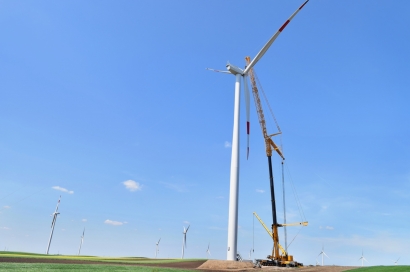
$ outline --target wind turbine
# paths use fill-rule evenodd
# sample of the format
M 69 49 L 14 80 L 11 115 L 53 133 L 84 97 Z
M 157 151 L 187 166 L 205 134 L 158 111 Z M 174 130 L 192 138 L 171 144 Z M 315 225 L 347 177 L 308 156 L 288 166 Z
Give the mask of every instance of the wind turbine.
M 156 244 L 156 251 L 155 258 L 157 258 L 157 255 L 159 251 L 159 245 L 161 238 L 160 238 Z
M 186 246 L 186 233 L 187 233 L 190 226 L 190 224 L 187 228 L 186 230 L 184 226 L 183 228 L 184 228 L 183 234 L 183 238 L 182 251 L 182 255 L 181 259 L 183 259 L 184 255 L 184 250 Z
M 81 248 L 83 243 L 84 237 L 85 228 L 84 227 L 83 233 L 81 237 L 81 240 L 78 252 L 78 255 L 80 255 Z
M 208 259 L 210 255 L 211 257 L 210 246 L 210 242 L 208 245 L 207 251 L 206 251 L 208 255 Z
M 394 262 L 394 263 L 396 266 L 398 262 L 400 258 L 400 257 Z
M 61 194 L 57 204 L 55 211 L 51 216 L 53 216 L 52 224 L 51 225 L 51 232 L 47 248 L 46 253 L 47 254 L 49 254 L 49 250 L 52 238 L 55 225 L 57 217 L 59 213 L 58 213 L 58 209 L 60 202 L 61 198 Z
M 296 15 L 306 4 L 310 0 L 306 0 L 289 18 L 268 41 L 257 54 L 247 67 L 242 69 L 229 63 L 226 66 L 227 70 L 223 71 L 206 68 L 209 70 L 216 72 L 231 74 L 235 76 L 234 118 L 232 142 L 231 164 L 230 173 L 230 183 L 229 206 L 228 233 L 227 260 L 237 260 L 237 243 L 238 221 L 239 170 L 239 120 L 240 90 L 241 78 L 243 78 L 246 104 L 247 130 L 247 157 L 249 153 L 250 113 L 250 97 L 247 78 L 248 73 L 253 66 L 260 60 L 283 30 Z
M 324 251 L 324 247 L 322 245 L 322 250 L 318 256 L 322 255 L 322 266 L 324 265 L 324 257 L 323 256 L 327 256 L 325 257 L 329 258 Z
M 362 266 L 361 264 L 362 268 L 364 264 L 363 260 L 364 261 L 368 262 L 363 255 L 363 249 L 362 252 L 362 256 L 358 259 L 362 261 Z

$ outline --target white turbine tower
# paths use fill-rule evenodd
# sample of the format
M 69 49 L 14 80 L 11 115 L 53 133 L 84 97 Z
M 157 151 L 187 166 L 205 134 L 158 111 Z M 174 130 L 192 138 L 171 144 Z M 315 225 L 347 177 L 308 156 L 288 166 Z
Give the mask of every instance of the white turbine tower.
M 398 262 L 400 258 L 400 257 L 394 262 L 394 263 L 396 266 Z
M 363 255 L 363 249 L 362 252 L 362 256 L 358 259 L 362 261 L 361 267 L 362 266 L 363 268 L 364 262 L 364 261 L 368 262 Z
M 185 230 L 185 227 L 183 227 L 184 229 L 183 234 L 183 238 L 182 251 L 182 255 L 181 259 L 185 258 L 184 257 L 184 250 L 186 246 L 186 233 L 187 233 L 190 226 L 190 224 Z
M 329 258 L 324 251 L 324 247 L 322 245 L 322 250 L 319 254 L 318 256 L 322 255 L 322 264 L 321 264 L 323 267 L 324 263 L 324 257 L 325 255 L 328 259 Z
M 232 74 L 236 77 L 235 86 L 234 111 L 234 123 L 233 128 L 231 161 L 230 176 L 229 212 L 228 227 L 228 235 L 227 260 L 237 260 L 237 243 L 238 221 L 238 211 L 239 177 L 239 118 L 240 96 L 240 89 L 241 77 L 243 77 L 246 103 L 247 127 L 247 152 L 249 155 L 249 142 L 250 96 L 247 81 L 247 75 L 250 70 L 263 56 L 279 35 L 296 15 L 306 4 L 310 0 L 306 0 L 289 18 L 269 40 L 257 54 L 245 69 L 242 69 L 229 63 L 226 65 L 227 71 L 223 71 L 212 69 L 207 69 L 212 71 L 224 73 Z
M 159 245 L 161 238 L 160 238 L 156 244 L 156 251 L 155 258 L 157 258 L 157 255 L 159 251 Z
M 210 248 L 210 244 L 209 242 L 208 247 L 206 252 L 208 255 L 208 259 L 211 255 Z
M 61 198 L 61 194 L 57 204 L 55 211 L 51 216 L 53 216 L 52 224 L 51 225 L 51 232 L 47 248 L 46 253 L 47 254 L 49 254 L 49 250 L 52 238 L 55 225 L 57 217 L 59 213 L 58 213 L 58 209 L 60 202 Z
M 78 255 L 80 255 L 81 248 L 83 243 L 84 237 L 85 229 L 84 227 L 83 233 L 81 237 L 80 246 L 79 245 Z

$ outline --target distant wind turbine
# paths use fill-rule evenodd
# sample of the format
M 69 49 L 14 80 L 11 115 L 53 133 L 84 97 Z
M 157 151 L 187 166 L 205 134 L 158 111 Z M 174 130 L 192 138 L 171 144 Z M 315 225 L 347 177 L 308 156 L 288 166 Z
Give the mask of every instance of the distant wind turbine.
M 52 238 L 55 225 L 57 217 L 59 213 L 58 213 L 58 209 L 60 202 L 61 198 L 61 194 L 57 204 L 55 211 L 51 216 L 53 216 L 52 224 L 51 225 L 51 232 L 47 248 L 46 253 L 47 254 L 49 254 L 49 250 Z
M 363 249 L 362 252 L 362 256 L 358 259 L 362 261 L 362 264 L 361 266 L 365 265 L 364 264 L 363 260 L 364 261 L 368 262 L 363 255 Z
M 159 245 L 161 238 L 160 238 L 156 244 L 156 251 L 155 258 L 157 258 L 157 255 L 159 251 Z
M 396 266 L 398 262 L 400 258 L 400 257 L 394 262 L 394 263 Z
M 324 251 L 324 246 L 322 246 L 322 250 L 318 256 L 322 255 L 322 266 L 324 265 L 324 257 L 323 256 L 327 256 L 325 257 L 329 258 Z
M 184 226 L 183 228 L 184 228 L 183 234 L 183 238 L 182 251 L 182 255 L 181 259 L 185 258 L 184 257 L 184 250 L 186 247 L 186 233 L 187 233 L 190 226 L 190 224 L 187 228 L 186 230 Z
M 208 245 L 207 251 L 206 251 L 208 255 L 208 259 L 210 255 L 211 257 L 210 246 L 210 242 Z
M 84 227 L 83 233 L 81 237 L 81 240 L 78 252 L 78 255 L 80 255 L 81 248 L 83 243 L 84 237 L 85 228 Z

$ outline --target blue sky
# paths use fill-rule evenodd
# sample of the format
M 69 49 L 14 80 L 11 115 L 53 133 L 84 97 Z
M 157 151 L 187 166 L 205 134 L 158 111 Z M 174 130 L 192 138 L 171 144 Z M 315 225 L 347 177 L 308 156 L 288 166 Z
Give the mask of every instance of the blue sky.
M 229 180 L 233 114 L 234 76 L 207 72 L 206 67 L 224 69 L 227 62 L 244 67 L 244 56 L 253 57 L 274 33 L 303 1 L 201 1 L 62 1 L 1 1 L 0 81 L 1 85 L 0 114 L 0 249 L 44 253 L 47 245 L 53 211 L 60 195 L 62 199 L 50 253 L 73 254 L 77 252 L 83 228 L 87 228 L 81 253 L 89 255 L 154 257 L 155 243 L 161 238 L 159 257 L 180 257 L 183 226 L 191 225 L 188 234 L 185 258 L 206 257 L 208 242 L 213 259 L 226 259 Z M 286 190 L 288 221 L 301 221 L 291 187 L 295 187 L 309 226 L 302 229 L 295 227 L 288 230 L 289 241 L 296 237 L 288 251 L 300 262 L 314 265 L 323 245 L 328 256 L 324 264 L 359 265 L 362 249 L 369 265 L 391 264 L 401 256 L 399 264 L 410 264 L 409 204 L 410 194 L 409 62 L 410 33 L 407 1 L 312 1 L 292 21 L 255 68 L 283 133 L 281 138 L 287 163 Z M 271 250 L 271 241 L 257 221 L 253 221 L 252 212 L 256 211 L 268 225 L 271 220 L 268 171 L 263 142 L 254 106 L 251 110 L 251 157 L 246 161 L 245 107 L 241 104 L 241 154 L 238 251 L 246 257 L 254 242 L 255 258 L 264 258 Z M 279 221 L 283 219 L 279 159 L 273 157 Z M 268 118 L 268 130 L 275 132 L 273 120 Z

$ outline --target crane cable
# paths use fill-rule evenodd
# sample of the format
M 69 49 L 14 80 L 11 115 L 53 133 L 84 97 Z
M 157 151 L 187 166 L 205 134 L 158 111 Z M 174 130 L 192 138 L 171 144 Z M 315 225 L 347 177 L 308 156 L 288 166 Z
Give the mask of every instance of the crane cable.
M 302 221 L 307 221 L 300 201 L 294 184 L 293 181 L 288 164 L 286 164 L 286 169 L 288 174 L 290 178 L 291 188 L 292 186 L 292 191 L 294 195 L 297 205 L 299 212 L 302 218 Z
M 255 72 L 255 70 L 253 67 L 253 73 L 259 87 L 262 92 L 263 95 L 266 103 L 273 118 L 275 123 L 279 133 L 281 130 L 278 123 L 276 118 L 270 105 L 266 95 L 260 82 L 258 77 L 257 76 Z

